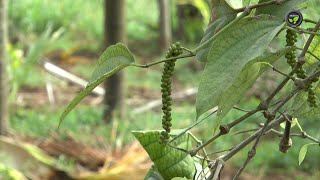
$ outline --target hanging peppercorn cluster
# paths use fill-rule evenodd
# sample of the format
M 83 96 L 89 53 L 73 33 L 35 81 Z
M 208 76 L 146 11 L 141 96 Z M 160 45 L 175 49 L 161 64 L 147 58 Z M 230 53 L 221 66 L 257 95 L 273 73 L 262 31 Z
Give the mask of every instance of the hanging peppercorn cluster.
M 297 34 L 295 31 L 288 29 L 286 32 L 286 46 L 287 46 L 291 47 L 291 51 L 287 53 L 286 54 L 285 56 L 287 60 L 287 63 L 293 68 L 296 64 L 297 63 L 296 58 L 296 54 L 295 52 L 296 48 L 295 44 L 297 41 Z M 313 88 L 313 83 L 317 82 L 320 79 L 318 78 L 314 78 L 311 83 L 308 84 L 306 89 L 304 90 L 308 92 L 308 97 L 307 101 L 308 101 L 310 107 L 316 107 L 317 105 L 317 98 L 315 94 L 315 90 Z M 301 67 L 297 69 L 296 74 L 298 78 L 305 79 L 307 76 L 306 71 L 302 68 L 304 67 Z
M 307 86 L 308 93 L 308 97 L 307 101 L 308 101 L 310 107 L 317 107 L 317 98 L 315 93 L 315 89 L 314 91 L 312 83 L 314 83 L 318 81 L 319 81 L 319 77 L 315 77 L 317 78 L 313 78 L 311 83 Z
M 289 47 L 291 47 L 292 50 L 290 52 L 286 53 L 285 58 L 287 59 L 287 63 L 293 68 L 296 64 L 296 57 L 295 48 L 296 50 L 295 42 L 297 42 L 297 33 L 292 30 L 289 30 L 289 28 L 286 32 L 286 44 L 287 42 L 286 46 Z
M 171 89 L 172 80 L 171 78 L 173 74 L 175 64 L 175 60 L 171 60 L 173 61 L 166 61 L 164 65 L 164 68 L 161 81 L 162 102 L 162 112 L 163 110 L 162 127 L 163 127 L 165 131 L 162 131 L 160 137 L 161 143 L 166 143 L 169 138 L 170 138 L 169 134 L 171 130 L 172 123 L 171 122 L 172 118 L 171 117 L 171 104 L 172 106 Z M 176 43 L 171 45 L 166 55 L 166 58 L 169 58 L 178 56 L 183 53 L 182 50 L 181 46 L 179 42 Z

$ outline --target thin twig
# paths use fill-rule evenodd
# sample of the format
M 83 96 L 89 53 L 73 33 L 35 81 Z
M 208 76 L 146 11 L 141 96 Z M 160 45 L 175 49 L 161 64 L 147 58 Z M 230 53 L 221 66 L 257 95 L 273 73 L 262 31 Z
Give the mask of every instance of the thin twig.
M 273 107 L 280 103 L 283 99 L 281 99 L 279 100 L 273 104 L 269 106 L 270 107 L 268 108 Z
M 319 70 L 315 72 L 305 79 L 303 80 L 305 84 L 306 83 L 307 83 L 311 81 L 311 80 L 320 76 L 320 70 Z
M 251 129 L 237 132 L 236 132 L 231 135 L 235 135 L 247 133 L 254 131 L 259 130 L 259 128 L 253 128 L 255 129 Z
M 162 60 L 147 64 L 143 65 L 137 64 L 130 64 L 130 66 L 132 66 L 142 68 L 148 68 L 155 65 L 165 62 L 169 61 L 173 61 L 179 59 L 191 57 L 196 56 L 193 54 L 186 54 L 188 55 L 183 55 L 175 57 L 173 57 Z
M 313 39 L 315 36 L 314 34 L 311 34 L 308 39 L 300 55 L 300 57 L 305 57 L 306 52 L 307 54 L 308 48 L 309 48 L 311 44 Z M 312 32 L 317 32 L 319 30 L 320 26 L 320 20 L 319 20 L 314 28 Z
M 224 126 L 220 126 L 220 129 L 219 133 L 214 136 L 208 140 L 198 147 L 194 149 L 189 152 L 191 156 L 195 155 L 197 152 L 215 140 L 221 136 L 227 134 L 231 128 L 232 128 L 241 122 L 245 120 L 259 111 L 261 110 L 258 108 L 249 112 L 232 122 Z
M 233 121 L 225 126 L 226 127 L 230 130 L 232 128 L 243 121 L 255 114 L 261 110 L 258 106 L 257 108 L 251 111 L 250 111 L 241 117 Z
M 313 20 L 308 19 L 304 19 L 302 20 L 308 23 L 318 24 L 317 23 L 317 22 Z
M 280 74 L 289 78 L 293 80 L 296 79 L 294 77 L 284 73 L 279 70 L 273 66 L 272 65 L 272 69 Z
M 284 99 L 283 99 L 273 111 L 273 112 L 271 113 L 275 115 L 283 106 L 285 104 L 297 93 L 301 90 L 298 88 L 296 89 L 292 92 Z
M 259 136 L 262 130 L 262 128 L 261 128 L 249 137 L 237 145 L 229 152 L 221 157 L 224 161 L 226 161 L 228 160 L 236 154 L 242 149 L 252 142 L 255 139 Z M 268 130 L 276 126 L 285 121 L 285 120 L 282 116 L 277 119 L 269 123 L 270 124 L 265 127 L 267 127 L 266 130 Z
M 234 177 L 234 179 L 237 179 L 241 174 L 247 165 L 250 161 L 255 155 L 256 153 L 256 149 L 259 143 L 262 136 L 266 131 L 269 123 L 274 119 L 274 115 L 279 111 L 281 107 L 291 99 L 295 94 L 299 92 L 300 89 L 295 89 L 294 91 L 290 93 L 287 97 L 280 102 L 280 103 L 271 114 L 269 117 L 265 117 L 267 118 L 266 124 L 262 127 L 260 134 L 257 137 L 255 142 L 251 149 L 249 150 L 248 155 L 246 160 L 239 170 L 238 171 Z
M 240 169 L 239 167 L 239 169 L 233 178 L 233 180 L 239 179 L 237 178 L 240 176 L 244 169 L 247 165 L 249 162 L 251 158 L 247 158 L 244 163 L 241 167 Z M 251 153 L 249 150 L 248 155 L 248 157 L 252 157 L 250 156 L 254 157 L 249 153 Z
M 271 0 L 269 1 L 253 5 L 240 8 L 234 10 L 238 12 L 243 12 L 243 11 L 245 12 L 249 10 L 252 10 L 253 9 L 262 7 L 272 5 L 277 4 L 280 2 L 276 0 Z
M 291 76 L 304 64 L 305 60 L 305 56 L 308 50 L 315 35 L 311 34 L 308 39 L 303 49 L 302 50 L 301 54 L 299 55 L 298 62 L 289 74 Z M 290 78 L 288 77 L 286 77 L 278 86 L 267 99 L 266 102 L 266 104 L 269 104 L 271 101 L 282 88 L 286 85 Z M 320 24 L 320 19 L 314 28 L 313 31 L 313 32 L 317 32 L 319 30 Z
M 320 58 L 318 57 L 310 51 L 308 49 L 307 53 L 309 54 L 319 61 L 320 61 Z M 296 49 L 300 50 L 304 50 L 302 48 L 296 47 Z
M 315 32 L 304 29 L 298 27 L 294 28 L 287 26 L 284 28 L 289 29 L 296 32 L 301 34 L 302 33 L 315 35 L 320 36 L 320 33 Z
M 168 142 L 169 145 L 171 143 L 184 134 L 188 131 L 192 129 L 193 128 L 198 125 L 206 119 L 210 117 L 212 115 L 217 112 L 217 109 L 215 110 L 209 114 L 205 117 L 198 121 L 196 123 L 184 130 L 173 138 L 173 139 Z
M 232 107 L 235 109 L 243 112 L 247 112 L 247 113 L 253 110 L 248 110 L 235 106 Z
M 305 139 L 308 139 L 314 142 L 319 144 L 320 146 L 320 140 L 317 139 L 309 135 L 305 132 L 301 132 L 303 133 L 290 133 L 290 136 L 293 137 L 297 137 Z M 270 129 L 270 132 L 272 132 L 276 134 L 276 135 L 280 137 L 284 135 L 284 133 L 276 130 L 274 129 Z
M 183 47 L 181 47 L 181 49 L 186 51 L 190 53 L 191 55 L 195 55 L 193 51 L 187 48 Z

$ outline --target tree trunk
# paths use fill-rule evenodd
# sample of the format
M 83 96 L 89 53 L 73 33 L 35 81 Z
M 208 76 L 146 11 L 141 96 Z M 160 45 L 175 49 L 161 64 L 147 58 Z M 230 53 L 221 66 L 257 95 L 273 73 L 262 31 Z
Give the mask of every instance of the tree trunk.
M 8 78 L 6 69 L 7 67 L 7 53 L 6 49 L 7 39 L 7 1 L 5 0 L 0 0 L 0 52 L 0 135 L 5 135 L 7 132 L 8 112 Z
M 107 47 L 118 42 L 126 43 L 126 39 L 125 33 L 126 35 L 125 16 L 125 0 L 105 0 L 104 9 L 104 31 L 105 29 L 104 36 L 104 43 L 105 47 Z M 109 78 L 105 83 L 105 95 L 104 104 L 105 106 L 104 111 L 104 115 L 103 119 L 108 123 L 112 122 L 113 116 L 114 118 L 114 113 L 115 109 L 119 109 L 120 118 L 124 110 L 124 106 L 123 99 L 124 95 L 123 80 L 123 76 L 124 76 L 123 72 L 118 72 Z
M 6 135 L 7 133 L 8 113 L 8 90 L 7 67 L 7 53 L 6 49 L 7 39 L 7 1 L 5 0 L 0 0 L 0 135 Z
M 160 49 L 162 52 L 166 51 L 169 47 L 172 41 L 171 19 L 170 2 L 170 0 L 158 0 L 159 8 L 159 13 L 160 11 L 159 18 L 159 25 L 160 35 L 159 37 Z

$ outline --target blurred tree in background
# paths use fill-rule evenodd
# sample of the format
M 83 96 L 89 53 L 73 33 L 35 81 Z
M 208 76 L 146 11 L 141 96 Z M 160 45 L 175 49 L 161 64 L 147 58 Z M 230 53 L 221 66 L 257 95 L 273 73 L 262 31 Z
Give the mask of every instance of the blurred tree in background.
M 104 8 L 105 12 L 104 18 L 104 49 L 109 46 L 118 42 L 122 42 L 122 43 L 126 44 L 126 37 L 125 4 L 125 0 L 116 0 L 118 1 L 110 0 L 105 0 Z M 119 110 L 120 117 L 124 110 L 124 105 L 123 101 L 124 95 L 123 80 L 124 76 L 123 72 L 119 72 L 108 79 L 105 83 L 105 91 L 106 89 L 104 104 L 105 105 L 103 118 L 108 124 L 112 121 L 114 114 L 115 109 Z
M 8 111 L 8 103 L 7 99 L 8 95 L 8 87 L 9 85 L 7 77 L 7 53 L 6 49 L 7 41 L 7 1 L 5 0 L 0 0 L 0 135 L 5 135 L 7 132 Z
M 172 31 L 171 24 L 171 14 L 170 1 L 168 0 L 158 0 L 159 8 L 159 33 L 160 31 L 159 38 L 160 48 L 161 52 L 163 52 L 167 50 L 171 44 L 172 40 L 172 34 L 171 29 Z

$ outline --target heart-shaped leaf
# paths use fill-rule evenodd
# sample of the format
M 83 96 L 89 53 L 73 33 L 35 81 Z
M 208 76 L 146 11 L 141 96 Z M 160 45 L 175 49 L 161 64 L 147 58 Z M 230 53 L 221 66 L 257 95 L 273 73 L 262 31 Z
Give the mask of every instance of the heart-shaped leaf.
M 239 76 L 235 79 L 233 84 L 227 89 L 225 91 L 223 94 L 218 106 L 217 120 L 216 124 L 220 124 L 220 122 L 225 116 L 233 107 L 243 95 L 247 90 L 247 89 L 251 87 L 258 77 L 273 63 L 281 57 L 287 52 L 289 51 L 289 47 L 275 52 L 266 51 L 262 56 L 260 56 L 253 60 L 244 67 Z
M 112 45 L 107 48 L 103 53 L 98 60 L 97 66 L 93 73 L 91 78 L 88 84 L 83 91 L 80 92 L 69 104 L 60 117 L 59 126 L 72 109 L 86 96 L 96 87 L 100 84 L 106 79 L 125 67 L 129 66 L 130 64 L 134 63 L 135 59 L 131 52 L 128 50 L 126 46 L 120 43 L 115 44 L 117 45 Z
M 192 180 L 196 171 L 193 158 L 188 154 L 180 150 L 173 148 L 174 147 L 183 148 L 181 149 L 190 150 L 192 146 L 192 142 L 190 137 L 189 132 L 183 135 L 171 143 L 172 147 L 168 145 L 161 144 L 159 143 L 160 137 L 160 131 L 133 131 L 132 133 L 144 148 L 153 162 L 155 166 L 161 175 L 165 179 L 171 179 L 175 177 L 185 177 Z
M 238 21 L 221 33 L 213 43 L 208 54 L 208 61 L 202 74 L 200 81 L 199 90 L 197 96 L 196 108 L 197 110 L 197 118 L 205 112 L 214 107 L 217 106 L 225 90 L 229 88 L 247 63 L 262 55 L 271 41 L 285 24 L 268 15 L 260 15 L 262 16 L 250 17 L 246 17 Z

